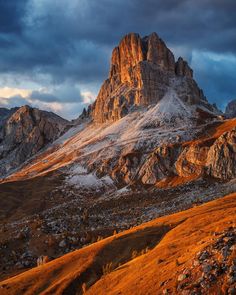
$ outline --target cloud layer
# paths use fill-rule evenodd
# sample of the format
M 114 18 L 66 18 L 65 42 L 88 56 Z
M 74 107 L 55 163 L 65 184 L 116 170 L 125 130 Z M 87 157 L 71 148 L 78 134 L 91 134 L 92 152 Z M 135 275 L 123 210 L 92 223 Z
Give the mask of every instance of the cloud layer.
M 143 35 L 156 31 L 166 42 L 176 55 L 181 55 L 188 60 L 194 69 L 197 80 L 211 101 L 215 101 L 222 108 L 228 100 L 236 97 L 235 79 L 236 73 L 235 61 L 236 55 L 236 21 L 235 16 L 236 4 L 235 0 L 181 0 L 132 0 L 128 1 L 122 0 L 88 0 L 61 0 L 57 1 L 43 0 L 22 0 L 18 1 L 0 1 L 0 88 L 8 87 L 15 89 L 25 89 L 29 90 L 28 103 L 40 106 L 46 104 L 56 111 L 55 105 L 60 106 L 62 116 L 64 107 L 65 111 L 64 116 L 71 117 L 75 115 L 75 104 L 78 115 L 85 101 L 91 101 L 97 92 L 102 81 L 106 78 L 109 65 L 109 60 L 112 48 L 117 44 L 122 36 L 129 32 L 137 32 Z M 14 96 L 16 104 L 25 99 L 20 93 L 14 93 L 11 99 L 7 99 L 0 90 L 0 106 L 9 101 L 9 106 L 14 104 Z M 80 94 L 87 93 L 87 97 Z

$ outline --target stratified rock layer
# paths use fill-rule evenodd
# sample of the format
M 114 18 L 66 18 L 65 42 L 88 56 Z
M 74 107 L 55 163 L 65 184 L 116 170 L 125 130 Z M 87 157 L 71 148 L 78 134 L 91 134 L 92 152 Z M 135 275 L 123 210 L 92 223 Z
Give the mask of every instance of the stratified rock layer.
M 207 103 L 203 93 L 196 83 L 193 78 L 193 72 L 186 62 L 180 57 L 176 63 L 173 53 L 168 49 L 163 40 L 159 38 L 157 34 L 153 33 L 147 37 L 141 38 L 138 34 L 132 33 L 125 36 L 121 41 L 118 47 L 115 47 L 112 53 L 109 77 L 103 84 L 101 88 L 96 101 L 93 106 L 92 115 L 94 121 L 101 123 L 108 121 L 115 121 L 121 118 L 127 114 L 132 106 L 145 106 L 156 103 L 161 100 L 170 88 L 174 90 L 183 101 L 189 104 L 202 104 L 209 108 L 211 108 Z

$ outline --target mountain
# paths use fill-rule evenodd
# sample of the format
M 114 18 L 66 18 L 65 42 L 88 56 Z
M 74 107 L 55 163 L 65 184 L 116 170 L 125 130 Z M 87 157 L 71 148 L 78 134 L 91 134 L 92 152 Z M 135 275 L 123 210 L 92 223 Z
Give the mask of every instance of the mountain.
M 9 110 L 5 109 L 0 109 L 0 118 L 1 122 L 0 129 L 0 176 L 7 174 L 31 157 L 48 144 L 53 141 L 64 132 L 69 124 L 69 122 L 52 113 L 32 108 L 28 106 L 25 106 Z
M 189 210 L 162 217 L 136 227 L 101 240 L 91 245 L 63 256 L 53 261 L 44 264 L 12 278 L 0 282 L 1 295 L 44 294 L 102 294 L 125 294 L 129 295 L 162 294 L 235 294 L 236 239 L 235 220 L 236 195 L 234 194 Z
M 80 248 L 84 248 L 78 253 L 90 253 L 88 249 L 95 249 L 98 244 L 92 245 L 95 241 L 132 228 L 161 216 L 184 210 L 203 203 L 236 192 L 236 160 L 235 156 L 236 144 L 236 118 L 225 119 L 214 106 L 209 103 L 193 78 L 193 72 L 185 61 L 180 57 L 176 62 L 172 53 L 155 33 L 143 38 L 136 34 L 131 33 L 124 37 L 118 46 L 113 50 L 109 77 L 103 84 L 96 100 L 69 128 L 68 122 L 54 115 L 25 107 L 18 110 L 7 119 L 3 126 L 10 134 L 9 139 L 4 135 L 4 147 L 10 147 L 1 163 L 2 175 L 0 182 L 0 249 L 3 254 L 0 258 L 0 278 L 5 279 L 37 265 L 37 258 L 41 262 L 45 259 L 53 259 Z M 225 206 L 219 201 L 221 208 L 206 220 L 209 224 L 219 218 L 219 212 L 224 212 Z M 95 266 L 94 270 L 89 270 L 83 276 L 93 279 L 101 271 Z M 13 153 L 16 148 L 15 155 L 27 155 L 28 161 L 23 158 L 17 163 L 13 162 Z M 140 246 L 147 238 L 153 246 L 151 239 L 157 233 L 140 236 Z M 65 274 L 70 267 L 66 259 L 61 270 Z M 128 242 L 137 244 L 137 240 L 129 240 L 122 247 L 130 247 Z M 191 234 L 188 230 L 185 237 L 179 235 L 180 242 Z M 205 225 L 198 224 L 197 229 L 205 230 Z M 65 257 L 76 257 L 73 253 Z M 206 235 L 195 236 L 205 239 Z M 13 170 L 6 170 L 9 164 Z M 63 294 L 70 294 L 70 288 Z M 36 140 L 38 133 L 43 134 Z M 53 281 L 48 288 L 53 288 Z M 193 210 L 194 214 L 201 211 Z M 190 246 L 194 246 L 195 239 Z M 21 150 L 28 152 L 22 154 Z
M 228 118 L 232 118 L 236 117 L 236 100 L 233 100 L 229 102 L 226 107 L 225 112 L 225 116 Z
M 104 177 L 109 181 L 102 184 L 109 188 L 111 183 L 117 187 L 134 184 L 151 185 L 159 186 L 176 178 L 185 182 L 191 179 L 212 177 L 227 180 L 233 179 L 236 173 L 234 166 L 234 160 L 228 160 L 232 155 L 230 146 L 234 145 L 230 138 L 234 138 L 234 131 L 235 121 L 229 122 L 224 122 L 215 106 L 209 104 L 204 95 L 193 78 L 193 72 L 185 61 L 181 57 L 175 62 L 174 56 L 161 39 L 154 33 L 147 37 L 142 38 L 137 34 L 131 33 L 123 38 L 118 46 L 113 50 L 109 77 L 103 84 L 94 104 L 84 111 L 78 122 L 78 126 L 68 131 L 60 141 L 56 141 L 51 148 L 56 151 L 52 153 L 45 152 L 45 156 L 41 155 L 45 164 L 39 166 L 34 162 L 20 169 L 20 178 L 26 178 L 30 175 L 40 175 L 77 162 L 89 173 L 95 173 L 100 179 Z M 69 185 L 76 185 L 71 166 L 68 181 Z M 9 178 L 11 179 L 19 177 L 17 172 Z M 219 137 L 225 132 L 224 138 Z M 78 164 L 75 164 L 75 172 Z M 59 160 L 63 157 L 63 161 Z
M 117 47 L 113 50 L 112 54 L 109 78 L 103 83 L 92 111 L 94 120 L 98 122 L 114 121 L 118 120 L 127 114 L 133 106 L 149 106 L 157 103 L 167 94 L 170 89 L 185 103 L 190 106 L 195 105 L 201 106 L 213 112 L 213 107 L 208 103 L 202 91 L 193 78 L 193 72 L 186 61 L 180 57 L 176 62 L 173 54 L 155 32 L 150 35 L 142 38 L 137 34 L 132 33 L 125 36 Z

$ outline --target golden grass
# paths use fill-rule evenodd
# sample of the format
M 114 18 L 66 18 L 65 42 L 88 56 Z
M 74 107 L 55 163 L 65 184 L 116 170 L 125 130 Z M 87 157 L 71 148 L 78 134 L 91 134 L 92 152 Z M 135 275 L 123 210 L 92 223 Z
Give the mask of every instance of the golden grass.
M 50 262 L 14 277 L 0 283 L 1 295 L 42 294 L 83 294 L 83 293 L 96 295 L 113 294 L 139 295 L 148 294 L 162 294 L 162 288 L 174 288 L 176 281 L 177 272 L 181 269 L 188 266 L 195 253 L 211 243 L 214 230 L 221 231 L 234 223 L 236 214 L 236 193 L 182 212 L 162 217 L 134 228 L 112 236 Z M 140 252 L 148 246 L 149 251 L 144 251 L 142 256 L 132 257 L 133 251 Z M 102 269 L 108 264 L 113 265 L 104 276 Z M 160 287 L 160 282 L 168 281 L 164 287 Z

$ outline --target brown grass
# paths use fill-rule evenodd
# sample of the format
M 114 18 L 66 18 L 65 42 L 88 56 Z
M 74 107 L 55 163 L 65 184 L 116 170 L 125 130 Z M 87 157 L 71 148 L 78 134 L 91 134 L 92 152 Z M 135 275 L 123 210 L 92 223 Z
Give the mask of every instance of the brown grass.
M 71 253 L 46 264 L 4 281 L 0 283 L 1 295 L 42 294 L 82 294 L 84 290 L 84 284 L 86 284 L 86 294 L 133 294 L 162 294 L 162 288 L 169 288 L 174 290 L 177 272 L 181 269 L 188 266 L 194 254 L 212 242 L 212 235 L 216 229 L 220 231 L 228 227 L 235 222 L 236 208 L 236 193 L 231 195 L 185 211 L 156 219 L 150 222 L 102 240 L 87 247 Z M 148 246 L 150 250 L 132 260 L 132 254 L 134 250 L 140 252 Z M 103 275 L 103 266 L 112 263 L 112 271 Z M 162 282 L 166 282 L 164 286 L 160 286 Z

